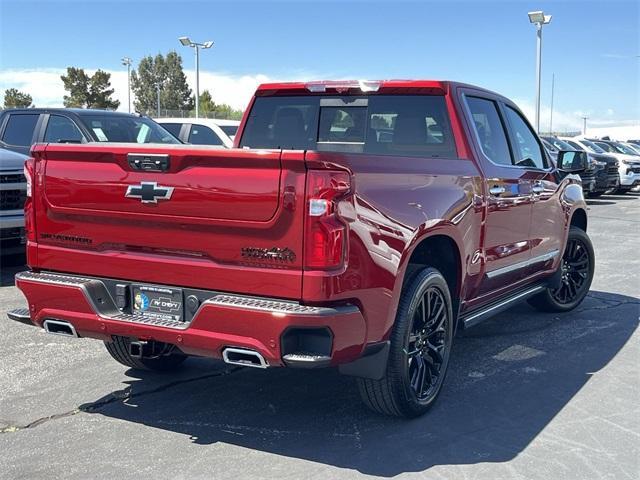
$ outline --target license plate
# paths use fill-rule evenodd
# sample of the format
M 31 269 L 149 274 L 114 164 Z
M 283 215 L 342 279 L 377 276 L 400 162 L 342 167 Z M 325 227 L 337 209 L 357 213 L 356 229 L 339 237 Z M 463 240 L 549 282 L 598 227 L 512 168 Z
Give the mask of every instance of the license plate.
M 178 289 L 155 286 L 141 285 L 132 285 L 133 302 L 133 314 L 142 314 L 149 317 L 161 320 L 183 321 L 184 314 L 182 289 Z

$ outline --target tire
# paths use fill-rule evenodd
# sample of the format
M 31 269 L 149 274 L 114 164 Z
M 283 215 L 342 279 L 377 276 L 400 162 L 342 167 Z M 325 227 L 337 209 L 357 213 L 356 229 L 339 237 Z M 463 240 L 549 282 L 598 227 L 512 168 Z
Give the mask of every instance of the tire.
M 403 288 L 394 325 L 390 339 L 390 349 L 385 376 L 379 380 L 361 378 L 357 379 L 359 391 L 363 401 L 368 408 L 381 414 L 411 418 L 419 416 L 427 412 L 436 400 L 440 392 L 446 375 L 453 338 L 454 319 L 450 294 L 446 281 L 439 271 L 433 268 L 424 268 L 407 279 L 407 285 Z M 428 303 L 429 307 L 422 309 Z M 426 317 L 426 323 L 421 322 Z
M 576 227 L 571 226 L 561 264 L 562 274 L 561 286 L 555 289 L 549 288 L 528 300 L 529 304 L 539 310 L 547 312 L 567 312 L 577 307 L 584 299 L 588 293 L 593 278 L 595 266 L 595 256 L 592 244 L 586 232 Z M 584 261 L 588 262 L 582 267 Z
M 604 195 L 605 192 L 603 191 L 599 192 L 592 192 L 588 194 L 587 195 L 588 198 L 599 198 Z
M 149 357 L 139 358 L 131 356 L 129 352 L 130 338 L 118 336 L 113 336 L 111 342 L 104 342 L 108 353 L 118 362 L 125 366 L 138 370 L 161 371 L 168 371 L 178 369 L 187 357 L 187 356 L 177 350 L 175 347 L 165 344 L 171 353 L 164 354 L 153 357 Z
M 630 191 L 632 189 L 630 188 L 617 188 L 614 192 L 614 194 L 620 195 L 624 195 Z

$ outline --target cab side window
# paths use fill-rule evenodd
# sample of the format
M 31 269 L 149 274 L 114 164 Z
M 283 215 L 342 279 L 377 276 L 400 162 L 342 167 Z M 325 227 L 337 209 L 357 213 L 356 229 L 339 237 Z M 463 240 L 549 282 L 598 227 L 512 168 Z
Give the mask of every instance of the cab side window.
M 177 138 L 180 138 L 180 133 L 182 126 L 182 124 L 178 123 L 161 123 L 161 126 Z
M 51 115 L 48 121 L 44 137 L 44 142 L 53 143 L 81 143 L 86 142 L 86 140 L 74 122 L 66 117 L 58 115 Z
M 510 127 L 510 137 L 515 157 L 515 165 L 520 166 L 538 168 L 542 169 L 546 168 L 543 152 L 536 136 L 528 124 L 517 111 L 508 106 L 505 106 L 506 117 Z
M 222 140 L 217 136 L 213 130 L 203 125 L 193 124 L 191 130 L 188 141 L 192 144 L 199 145 L 223 145 Z
M 467 103 L 472 116 L 474 129 L 481 148 L 485 156 L 490 159 L 493 163 L 501 165 L 512 165 L 512 162 L 506 135 L 503 125 L 498 112 L 496 103 L 491 100 L 475 97 L 467 97 Z
M 9 145 L 18 146 L 31 146 L 34 131 L 40 114 L 10 114 L 3 136 L 2 141 Z

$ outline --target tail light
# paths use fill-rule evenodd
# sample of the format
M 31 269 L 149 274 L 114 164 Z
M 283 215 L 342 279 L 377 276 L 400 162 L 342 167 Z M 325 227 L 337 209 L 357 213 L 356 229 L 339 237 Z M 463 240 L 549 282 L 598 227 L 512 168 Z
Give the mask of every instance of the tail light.
M 351 188 L 350 176 L 347 172 L 330 170 L 309 170 L 307 175 L 306 198 L 305 239 L 304 252 L 304 266 L 308 269 L 328 270 L 338 268 L 344 265 L 346 250 L 347 226 L 339 216 L 337 212 L 337 202 L 347 194 Z
M 26 237 L 28 241 L 36 241 L 35 224 L 35 214 L 33 200 L 33 194 L 35 174 L 35 161 L 32 157 L 25 161 L 24 170 L 24 174 L 26 181 L 26 198 L 24 206 L 25 228 Z

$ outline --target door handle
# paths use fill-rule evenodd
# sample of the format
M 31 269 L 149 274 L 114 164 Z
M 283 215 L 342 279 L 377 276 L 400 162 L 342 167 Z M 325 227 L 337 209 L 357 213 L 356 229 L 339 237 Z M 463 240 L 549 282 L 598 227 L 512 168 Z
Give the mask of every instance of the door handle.
M 494 196 L 499 196 L 504 193 L 505 193 L 506 189 L 504 187 L 495 185 L 489 189 L 489 193 Z
M 531 190 L 533 194 L 540 194 L 544 192 L 544 187 L 542 183 L 541 182 L 537 182 L 532 186 Z

